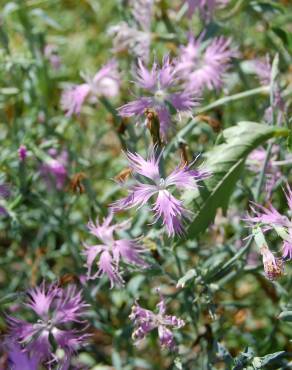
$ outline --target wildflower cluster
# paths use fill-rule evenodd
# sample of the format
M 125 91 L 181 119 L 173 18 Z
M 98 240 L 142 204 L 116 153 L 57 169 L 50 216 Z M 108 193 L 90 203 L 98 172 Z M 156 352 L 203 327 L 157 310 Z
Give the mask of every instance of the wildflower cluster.
M 289 184 L 291 164 L 292 137 L 289 110 L 291 104 L 290 49 L 285 2 L 210 0 L 155 0 L 91 1 L 73 5 L 62 1 L 52 7 L 49 1 L 9 2 L 2 7 L 0 36 L 1 116 L 0 192 L 0 310 L 0 369 L 15 370 L 160 369 L 289 368 L 289 339 L 285 321 L 291 321 L 289 269 L 292 258 L 292 189 Z M 263 343 L 262 335 L 271 340 Z

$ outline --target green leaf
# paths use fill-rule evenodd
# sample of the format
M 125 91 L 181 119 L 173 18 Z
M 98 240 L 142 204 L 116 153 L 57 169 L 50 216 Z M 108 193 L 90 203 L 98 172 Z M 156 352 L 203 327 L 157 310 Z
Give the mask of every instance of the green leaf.
M 216 146 L 207 154 L 207 158 L 205 162 L 205 167 L 213 174 L 210 178 L 206 180 L 200 190 L 192 193 L 191 198 L 195 204 L 199 204 L 199 210 L 196 214 L 188 230 L 187 234 L 188 238 L 193 237 L 204 231 L 214 219 L 218 208 L 226 209 L 231 195 L 243 169 L 245 160 L 249 153 L 257 147 L 269 139 L 275 137 L 288 136 L 289 130 L 285 129 L 252 122 L 240 122 L 235 126 L 228 128 L 223 131 L 223 137 L 224 143 Z
M 252 363 L 253 366 L 257 369 L 265 369 L 265 365 L 266 366 L 281 358 L 282 358 L 285 353 L 285 351 L 281 351 L 270 354 L 269 354 L 263 357 L 255 357 Z
M 197 276 L 197 274 L 196 270 L 192 269 L 189 269 L 184 276 L 178 280 L 177 287 L 178 288 L 183 288 L 188 281 L 191 280 Z
M 292 311 L 283 311 L 283 313 L 282 311 L 278 317 L 281 320 L 285 321 L 292 322 Z

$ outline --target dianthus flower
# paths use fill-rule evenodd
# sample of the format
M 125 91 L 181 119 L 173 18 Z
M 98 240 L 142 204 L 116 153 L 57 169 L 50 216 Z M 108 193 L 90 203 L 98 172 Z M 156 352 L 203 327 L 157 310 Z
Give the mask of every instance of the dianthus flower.
M 25 145 L 20 145 L 19 149 L 18 150 L 18 155 L 21 162 L 25 161 L 25 160 L 27 156 L 27 149 Z
M 271 124 L 273 121 L 273 113 L 276 108 L 278 110 L 277 119 L 277 124 L 280 124 L 286 111 L 286 106 L 281 94 L 281 90 L 278 82 L 276 79 L 273 86 L 274 89 L 273 94 L 273 105 L 267 108 L 265 112 L 265 118 L 267 122 Z M 272 66 L 269 54 L 264 58 L 259 58 L 254 61 L 254 65 L 255 71 L 262 86 L 266 86 L 271 84 Z
M 47 44 L 44 49 L 44 55 L 49 62 L 53 69 L 57 71 L 58 70 L 60 69 L 61 65 L 61 60 L 59 55 L 58 54 L 58 49 L 56 45 L 51 44 Z
M 100 224 L 98 219 L 94 225 L 93 221 L 88 223 L 88 228 L 91 234 L 98 238 L 100 244 L 94 245 L 89 245 L 85 244 L 85 249 L 84 254 L 87 258 L 88 276 L 89 279 L 94 279 L 103 275 L 107 275 L 110 281 L 112 288 L 115 284 L 122 285 L 124 281 L 119 270 L 120 261 L 145 268 L 149 265 L 142 259 L 141 255 L 144 251 L 140 244 L 139 246 L 138 240 L 120 239 L 115 239 L 114 234 L 119 231 L 124 231 L 130 227 L 130 221 L 125 221 L 121 223 L 111 225 L 113 215 L 112 211 Z M 97 257 L 99 257 L 97 264 L 99 270 L 94 274 L 92 274 L 92 265 Z
M 146 109 L 152 109 L 157 113 L 160 123 L 160 129 L 161 135 L 165 140 L 171 128 L 171 107 L 178 112 L 189 111 L 197 105 L 194 101 L 193 95 L 188 91 L 183 89 L 180 85 L 176 73 L 176 68 L 170 61 L 168 56 L 164 58 L 161 68 L 155 63 L 154 63 L 151 70 L 147 70 L 141 60 L 138 61 L 137 73 L 135 77 L 137 84 L 148 93 L 141 97 L 119 108 L 120 115 L 124 117 L 139 116 L 143 116 Z
M 14 341 L 6 341 L 8 342 L 4 343 L 4 348 L 5 348 L 8 355 L 8 365 L 9 365 L 8 369 L 15 370 L 38 370 L 39 368 L 39 361 L 37 357 L 35 356 L 31 357 L 28 353 L 24 351 L 18 343 Z
M 40 172 L 47 184 L 48 188 L 57 187 L 55 188 L 59 190 L 64 187 L 67 176 L 68 153 L 65 149 L 59 154 L 56 149 L 52 148 L 48 152 L 49 156 L 48 160 L 41 165 Z
M 188 5 L 188 16 L 191 18 L 197 9 L 205 20 L 209 20 L 211 19 L 216 8 L 220 8 L 226 6 L 229 2 L 229 0 L 186 0 L 186 1 Z
M 98 98 L 103 96 L 109 98 L 117 96 L 119 92 L 120 84 L 120 79 L 119 75 L 117 62 L 115 60 L 111 60 L 98 71 L 93 78 L 86 78 L 86 83 L 74 86 L 65 90 L 62 95 L 61 102 L 62 107 L 66 112 L 66 116 L 71 116 L 74 114 L 80 114 L 81 108 L 87 98 L 92 102 L 97 102 Z
M 274 229 L 283 241 L 283 258 L 288 259 L 292 259 L 292 222 L 287 216 L 280 213 L 270 204 L 268 208 L 258 204 L 254 203 L 251 207 L 254 216 L 247 216 L 245 220 L 253 227 L 261 227 L 264 232 Z M 292 211 L 292 193 L 291 188 L 287 185 L 287 192 L 285 193 L 288 205 L 290 212 Z
M 268 279 L 270 280 L 274 280 L 283 275 L 284 269 L 284 261 L 280 258 L 275 257 L 273 253 L 270 250 L 267 245 L 266 245 L 262 247 L 260 251 L 262 255 L 265 274 Z
M 178 57 L 177 69 L 180 76 L 186 81 L 186 85 L 189 90 L 201 91 L 205 89 L 213 90 L 222 88 L 225 73 L 230 66 L 230 62 L 237 54 L 236 50 L 231 48 L 231 39 L 220 36 L 213 39 L 207 44 L 202 42 L 203 35 L 196 39 L 191 34 L 187 45 L 181 48 L 179 58 Z
M 113 51 L 117 53 L 126 51 L 147 63 L 149 59 L 150 46 L 151 42 L 151 24 L 153 8 L 153 0 L 131 0 L 129 4 L 135 23 L 130 25 L 125 22 L 121 22 L 115 25 L 110 27 L 108 31 L 109 35 L 113 36 Z
M 265 181 L 266 199 L 270 199 L 273 189 L 278 180 L 283 176 L 279 168 L 276 164 L 275 160 L 278 152 L 278 148 L 274 146 L 273 156 L 268 162 L 266 166 Z M 257 174 L 259 173 L 265 160 L 267 154 L 266 150 L 262 147 L 256 149 L 248 156 L 247 163 L 249 169 L 253 172 Z
M 10 190 L 8 185 L 6 184 L 0 184 L 0 202 L 2 197 L 3 200 L 7 199 L 10 195 Z M 0 215 L 7 215 L 7 213 L 8 213 L 4 204 L 0 203 Z
M 155 198 L 152 208 L 155 215 L 155 222 L 159 219 L 161 219 L 167 230 L 169 236 L 179 235 L 183 233 L 183 219 L 189 218 L 191 213 L 185 209 L 182 202 L 172 195 L 173 189 L 183 190 L 186 189 L 196 189 L 198 186 L 198 181 L 205 179 L 210 175 L 207 171 L 199 170 L 192 170 L 190 165 L 184 165 L 176 167 L 165 179 L 160 173 L 159 164 L 162 153 L 157 157 L 154 149 L 150 154 L 147 160 L 146 160 L 136 153 L 127 152 L 127 159 L 134 175 L 140 175 L 139 179 L 136 179 L 135 185 L 129 187 L 128 191 L 129 195 L 113 203 L 112 206 L 114 211 L 118 211 L 127 208 L 144 206 L 151 198 Z
M 135 328 L 132 337 L 136 344 L 140 344 L 138 343 L 145 338 L 148 333 L 157 328 L 158 330 L 158 334 L 161 346 L 168 349 L 172 351 L 176 351 L 176 346 L 173 334 L 169 327 L 176 329 L 183 327 L 185 323 L 182 319 L 175 317 L 177 316 L 166 315 L 166 306 L 164 298 L 160 293 L 160 301 L 156 306 L 159 313 L 155 313 L 149 310 L 143 308 L 136 302 L 132 308 L 132 311 L 129 317 L 133 321 Z
M 8 316 L 9 331 L 8 338 L 20 345 L 22 349 L 31 359 L 33 358 L 42 363 L 52 363 L 58 361 L 54 349 L 62 349 L 65 355 L 61 365 L 67 364 L 74 352 L 88 339 L 88 335 L 84 333 L 87 323 L 83 319 L 85 311 L 88 305 L 82 300 L 81 293 L 77 291 L 76 286 L 69 286 L 66 288 L 61 288 L 55 285 L 46 286 L 44 283 L 40 286 L 28 291 L 26 306 L 34 312 L 36 318 L 34 322 L 30 322 L 14 317 Z M 78 326 L 80 329 L 74 328 L 74 325 Z

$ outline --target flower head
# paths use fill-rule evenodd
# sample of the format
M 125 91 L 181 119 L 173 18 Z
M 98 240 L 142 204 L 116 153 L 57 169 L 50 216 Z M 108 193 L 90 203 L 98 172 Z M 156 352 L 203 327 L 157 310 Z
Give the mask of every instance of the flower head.
M 65 353 L 65 361 L 67 361 L 76 350 L 88 339 L 88 335 L 83 333 L 86 327 L 86 323 L 83 319 L 85 311 L 88 305 L 82 300 L 81 293 L 77 291 L 76 286 L 69 286 L 66 288 L 61 288 L 55 285 L 46 286 L 44 282 L 42 285 L 28 291 L 27 297 L 26 307 L 33 311 L 36 318 L 34 322 L 29 322 L 10 316 L 7 318 L 9 326 L 9 333 L 8 338 L 21 346 L 22 350 L 31 358 L 43 363 L 57 361 L 53 348 L 61 348 Z M 74 328 L 74 325 L 79 325 L 81 330 Z
M 219 8 L 224 6 L 228 4 L 229 0 L 186 0 L 186 1 L 188 5 L 188 16 L 191 18 L 197 9 L 205 20 L 210 20 L 212 17 L 215 9 L 219 7 Z
M 26 159 L 27 155 L 27 149 L 25 145 L 20 145 L 19 149 L 18 150 L 18 155 L 21 162 L 22 162 Z
M 0 184 L 0 201 L 1 203 L 1 197 L 4 200 L 8 198 L 10 195 L 10 189 L 8 185 L 9 184 L 2 183 L 4 184 Z M 5 206 L 5 205 L 0 203 L 0 211 L 0 215 L 4 215 L 4 216 L 8 214 L 7 210 Z
M 261 227 L 262 226 L 264 231 L 271 230 L 273 228 L 279 231 L 279 228 L 283 228 L 288 236 L 289 232 L 292 225 L 291 221 L 286 215 L 282 215 L 271 203 L 268 208 L 258 204 L 252 203 L 251 209 L 254 216 L 248 216 L 245 220 L 252 226 L 257 226 L 259 223 Z M 292 192 L 291 188 L 287 184 L 287 190 L 285 193 L 289 209 L 292 211 Z
M 183 79 L 185 79 L 187 88 L 192 90 L 201 91 L 204 89 L 220 89 L 223 84 L 223 79 L 226 72 L 230 65 L 230 62 L 237 54 L 236 50 L 231 48 L 231 38 L 217 37 L 210 41 L 207 45 L 202 43 L 202 36 L 196 39 L 191 35 L 190 35 L 188 44 L 181 48 L 179 59 L 177 65 L 178 72 Z
M 44 49 L 44 55 L 47 59 L 51 65 L 54 70 L 59 70 L 61 66 L 61 62 L 60 57 L 58 54 L 58 49 L 56 46 L 56 45 L 51 44 L 47 44 Z
M 141 256 L 144 251 L 137 240 L 121 239 L 116 239 L 114 234 L 118 231 L 122 231 L 127 229 L 131 226 L 128 220 L 121 223 L 111 225 L 113 215 L 111 212 L 100 224 L 97 219 L 96 223 L 90 222 L 88 224 L 88 228 L 91 234 L 95 236 L 99 240 L 99 244 L 95 245 L 89 245 L 85 244 L 85 249 L 84 254 L 87 258 L 88 276 L 89 279 L 94 279 L 103 275 L 107 275 L 113 288 L 114 285 L 123 285 L 123 279 L 119 270 L 120 261 L 146 268 L 148 265 Z M 99 257 L 97 264 L 98 268 L 96 273 L 92 274 L 92 266 L 96 258 Z
M 135 328 L 132 337 L 136 344 L 145 338 L 148 333 L 157 328 L 160 344 L 163 348 L 167 348 L 172 351 L 176 350 L 176 345 L 174 339 L 173 333 L 169 328 L 179 329 L 185 325 L 185 322 L 181 319 L 174 316 L 166 315 L 166 306 L 164 298 L 160 293 L 160 300 L 156 307 L 157 307 L 157 314 L 151 311 L 143 308 L 136 302 L 132 309 L 132 314 L 128 317 L 133 321 Z
M 161 67 L 154 63 L 151 70 L 146 69 L 142 61 L 138 61 L 137 75 L 135 76 L 137 85 L 145 90 L 147 94 L 119 108 L 120 115 L 126 117 L 137 116 L 143 116 L 146 109 L 152 109 L 157 113 L 160 123 L 161 136 L 165 139 L 171 128 L 171 107 L 179 112 L 185 111 L 189 111 L 197 105 L 194 101 L 194 97 L 189 91 L 185 90 L 180 87 L 175 67 L 170 61 L 168 56 L 163 59 L 163 63 Z
M 91 101 L 96 102 L 99 97 L 104 96 L 108 98 L 111 98 L 118 95 L 119 91 L 120 83 L 120 79 L 119 75 L 117 62 L 115 60 L 111 60 L 98 71 L 93 78 L 86 78 L 86 83 L 76 85 L 65 90 L 62 95 L 61 99 L 61 103 L 62 107 L 66 112 L 66 116 L 71 116 L 75 114 L 79 115 L 82 107 L 86 99 L 90 99 Z
M 38 358 L 34 356 L 30 356 L 27 352 L 24 351 L 18 343 L 14 341 L 8 340 L 4 345 L 8 354 L 8 357 L 9 369 L 14 370 L 38 370 L 39 368 L 39 363 Z
M 269 160 L 266 166 L 265 179 L 266 199 L 270 199 L 273 189 L 278 180 L 283 176 L 279 168 L 275 163 L 275 158 L 277 155 L 278 147 L 273 147 L 276 149 L 273 153 L 273 157 Z M 247 163 L 249 170 L 255 173 L 259 173 L 260 170 L 265 159 L 267 154 L 265 148 L 261 147 L 254 150 L 248 157 Z
M 262 255 L 265 274 L 269 280 L 274 280 L 278 278 L 283 275 L 284 269 L 284 263 L 282 259 L 280 258 L 276 258 L 270 250 L 266 244 L 264 247 L 263 245 L 260 251 Z
M 60 154 L 53 148 L 48 151 L 49 156 L 48 160 L 41 165 L 40 172 L 47 184 L 48 188 L 56 187 L 56 189 L 60 190 L 64 187 L 67 177 L 68 153 L 65 149 Z
M 159 166 L 161 155 L 157 157 L 154 149 L 146 160 L 137 153 L 127 153 L 127 158 L 134 175 L 140 176 L 134 185 L 129 187 L 128 192 L 128 196 L 112 204 L 113 210 L 118 211 L 125 208 L 138 207 L 144 206 L 151 198 L 154 198 L 154 203 L 152 209 L 155 215 L 155 222 L 160 218 L 166 227 L 169 236 L 179 235 L 183 233 L 183 227 L 182 220 L 190 217 L 190 212 L 184 208 L 183 203 L 174 196 L 171 189 L 196 189 L 198 185 L 198 181 L 205 179 L 209 176 L 208 172 L 201 170 L 192 170 L 191 166 L 185 165 L 176 167 L 166 178 L 161 177 Z
M 276 108 L 278 110 L 277 119 L 278 124 L 280 124 L 286 109 L 285 103 L 282 96 L 280 86 L 277 80 L 273 84 L 273 104 L 267 108 L 265 112 L 265 117 L 264 115 L 266 121 L 271 124 L 273 121 L 273 113 Z M 272 81 L 271 82 L 272 74 L 272 66 L 270 56 L 266 54 L 265 58 L 259 58 L 254 60 L 254 64 L 255 72 L 262 86 L 270 85 Z

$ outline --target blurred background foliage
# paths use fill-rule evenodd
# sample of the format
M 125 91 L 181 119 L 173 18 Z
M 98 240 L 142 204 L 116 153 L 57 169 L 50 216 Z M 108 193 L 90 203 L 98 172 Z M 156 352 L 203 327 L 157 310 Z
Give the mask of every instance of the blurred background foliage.
M 242 173 L 226 215 L 218 211 L 214 225 L 208 231 L 177 245 L 162 235 L 159 226 L 148 226 L 148 212 L 130 212 L 117 216 L 122 218 L 130 214 L 135 218 L 129 235 L 136 237 L 142 233 L 153 268 L 146 273 L 135 270 L 125 272 L 126 288 L 110 290 L 105 279 L 80 284 L 86 271 L 81 253 L 83 242 L 90 240 L 86 228 L 87 220 L 106 215 L 108 204 L 123 194 L 113 180 L 127 165 L 121 150 L 125 140 L 131 148 L 144 152 L 150 141 L 148 134 L 131 122 L 134 134 L 123 129 L 121 120 L 112 113 L 105 102 L 99 102 L 98 106 L 86 105 L 79 117 L 67 118 L 60 107 L 60 94 L 69 82 L 82 83 L 81 74 L 92 75 L 112 57 L 112 38 L 107 31 L 110 26 L 132 17 L 125 0 L 29 0 L 9 1 L 2 0 L 0 24 L 0 128 L 1 150 L 0 155 L 1 181 L 10 184 L 11 194 L 7 202 L 9 217 L 0 218 L 0 305 L 3 313 L 22 298 L 21 292 L 43 280 L 51 281 L 60 280 L 62 285 L 72 281 L 83 287 L 85 299 L 91 304 L 89 319 L 93 336 L 88 346 L 79 353 L 79 362 L 93 370 L 112 369 L 291 369 L 291 323 L 279 319 L 280 312 L 291 309 L 291 267 L 280 281 L 271 283 L 263 277 L 261 260 L 252 249 L 243 255 L 240 248 L 249 232 L 241 221 L 258 178 L 246 168 Z M 267 53 L 279 55 L 280 81 L 287 101 L 291 100 L 292 7 L 290 1 L 232 0 L 226 8 L 219 11 L 205 29 L 207 37 L 230 35 L 241 56 L 233 64 L 223 91 L 206 93 L 201 102 L 202 108 L 221 98 L 257 88 L 259 83 L 250 71 L 248 62 Z M 214 145 L 222 130 L 241 121 L 262 122 L 265 109 L 269 106 L 268 94 L 264 92 L 222 104 L 205 112 L 185 138 L 189 154 L 204 153 Z M 180 355 L 160 351 L 155 335 L 151 335 L 142 349 L 135 348 L 130 337 L 132 329 L 128 316 L 135 300 L 139 297 L 142 307 L 153 308 L 158 298 L 153 290 L 160 285 L 170 304 L 171 311 L 186 320 L 187 326 L 175 334 L 180 347 Z M 176 56 L 180 43 L 186 43 L 188 31 L 199 34 L 205 25 L 196 14 L 191 21 L 180 15 L 181 0 L 156 0 L 152 26 L 151 61 L 155 56 L 159 61 L 167 51 Z M 50 148 L 69 151 L 68 175 L 63 191 L 47 187 L 39 170 Z M 131 100 L 133 86 L 131 73 L 133 56 L 125 53 L 118 56 L 122 79 L 122 93 L 110 102 L 112 110 Z M 290 166 L 286 166 L 273 198 L 280 210 L 287 208 L 281 187 L 289 178 Z M 44 54 L 44 47 L 53 44 L 60 59 L 60 68 L 54 69 Z M 19 161 L 17 150 L 21 144 L 29 149 L 25 164 Z M 168 167 L 173 168 L 179 157 L 179 150 L 171 150 Z M 284 159 L 288 152 L 286 142 L 282 138 L 279 159 Z M 176 289 L 176 283 L 185 275 L 184 289 Z M 7 329 L 2 315 L 0 322 L 2 334 Z M 277 242 L 271 234 L 271 241 L 277 251 Z M 183 118 L 178 124 L 178 130 L 185 126 Z M 171 22 L 166 22 L 165 11 Z M 78 186 L 85 187 L 80 193 Z

